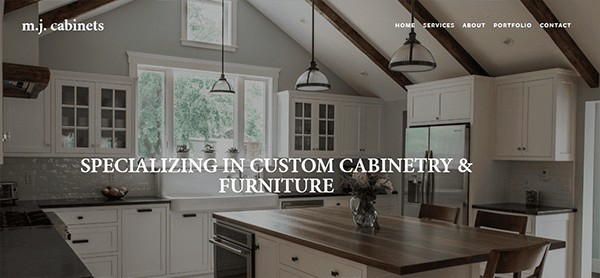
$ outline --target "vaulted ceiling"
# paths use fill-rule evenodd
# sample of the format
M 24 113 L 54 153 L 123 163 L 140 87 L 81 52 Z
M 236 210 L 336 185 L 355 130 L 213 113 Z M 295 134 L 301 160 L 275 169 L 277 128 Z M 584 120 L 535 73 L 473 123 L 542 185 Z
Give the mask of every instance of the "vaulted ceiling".
M 446 30 L 490 76 L 499 76 L 558 67 L 568 69 L 576 69 L 546 31 L 540 28 L 538 22 L 521 0 L 491 1 L 469 0 L 419 0 L 421 4 L 440 22 L 454 23 L 454 28 Z M 322 15 L 317 13 L 315 21 L 315 55 L 318 60 L 332 70 L 358 92 L 365 95 L 376 95 L 387 101 L 406 99 L 405 89 L 350 40 Z M 400 3 L 406 0 L 323 0 L 328 7 L 361 36 L 376 50 L 388 60 L 403 43 L 411 30 L 406 28 L 395 28 L 395 23 L 410 23 L 410 12 Z M 600 69 L 600 14 L 600 0 L 544 0 L 544 2 L 560 22 L 572 23 L 566 31 L 589 60 L 593 68 Z M 310 0 L 247 0 L 256 8 L 310 52 L 311 39 L 311 9 Z M 435 70 L 423 73 L 404 73 L 413 84 L 462 76 L 470 74 L 429 32 L 416 24 L 417 37 L 433 54 L 438 65 Z M 532 28 L 494 28 L 493 23 L 531 23 Z M 475 29 L 462 28 L 462 23 L 485 23 L 485 28 Z M 503 43 L 504 38 L 511 38 L 515 44 L 509 45 Z M 523 0 L 535 2 L 542 0 Z

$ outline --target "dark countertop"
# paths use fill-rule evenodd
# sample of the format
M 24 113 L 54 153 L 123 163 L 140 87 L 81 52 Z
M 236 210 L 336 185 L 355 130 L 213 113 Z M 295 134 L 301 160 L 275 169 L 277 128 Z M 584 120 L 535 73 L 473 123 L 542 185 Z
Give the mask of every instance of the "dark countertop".
M 51 227 L 35 227 L 31 228 L 4 228 L 0 233 L 0 277 L 93 277 L 87 268 L 63 238 L 59 234 L 55 228 Z
M 102 206 L 114 206 L 129 205 L 161 203 L 169 203 L 170 199 L 163 198 L 157 197 L 128 197 L 126 196 L 119 200 L 110 200 L 104 197 L 93 198 L 73 199 L 58 199 L 40 200 L 34 201 L 40 209 L 54 208 L 77 207 Z
M 578 211 L 574 208 L 553 207 L 547 206 L 529 207 L 524 204 L 518 203 L 496 203 L 494 204 L 488 204 L 474 205 L 471 207 L 478 209 L 482 209 L 499 211 L 515 213 L 533 215 L 546 215 L 553 214 L 570 213 Z
M 352 213 L 349 209 L 340 207 L 321 207 L 280 210 L 267 210 L 214 213 L 213 217 L 219 221 L 224 221 L 238 226 L 333 255 L 400 275 L 422 272 L 433 270 L 487 261 L 491 249 L 523 247 L 547 241 L 551 243 L 550 250 L 565 248 L 565 242 L 563 241 L 503 232 L 429 220 L 384 213 L 378 215 L 379 230 L 357 228 L 352 218 Z
M 306 194 L 294 193 L 286 194 L 284 193 L 278 194 L 280 199 L 291 198 L 295 198 L 316 197 L 332 197 L 349 196 L 353 196 L 349 193 L 345 192 L 336 192 L 332 193 L 320 193 L 316 194 L 304 193 Z M 393 191 L 391 195 L 397 195 L 398 193 L 397 191 Z M 381 193 L 377 195 L 385 195 L 385 193 Z

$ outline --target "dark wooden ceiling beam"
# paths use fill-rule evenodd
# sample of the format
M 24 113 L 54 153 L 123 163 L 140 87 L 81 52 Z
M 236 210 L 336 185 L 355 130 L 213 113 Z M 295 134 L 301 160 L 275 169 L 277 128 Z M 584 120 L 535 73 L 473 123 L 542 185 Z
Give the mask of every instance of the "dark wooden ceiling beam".
M 466 70 L 471 74 L 486 76 L 490 76 L 485 70 L 462 46 L 445 28 L 427 28 L 426 30 L 448 51 L 450 55 L 454 57 L 463 67 Z M 415 16 L 416 20 L 422 23 L 440 23 L 418 0 L 415 3 Z M 411 0 L 397 0 L 410 12 L 411 12 Z
M 591 88 L 598 88 L 598 72 L 594 66 L 568 33 L 566 29 L 562 28 L 546 28 L 545 30 L 565 56 L 585 81 Z M 521 2 L 539 23 L 560 23 L 543 0 L 521 0 Z
M 389 70 L 388 67 L 389 61 L 352 27 L 323 1 L 321 0 L 315 0 L 315 9 L 323 16 L 342 34 L 349 40 L 370 59 L 381 69 L 398 84 L 405 89 L 407 85 L 413 84 L 410 80 L 401 73 Z M 304 0 L 309 3 L 312 4 L 312 0 Z
M 63 22 L 65 19 L 70 20 L 101 7 L 117 0 L 80 0 L 52 10 L 40 15 L 39 18 L 43 20 L 44 27 L 49 28 L 52 23 L 56 23 Z
M 7 0 L 5 1 L 4 10 L 4 14 L 10 13 L 11 12 L 25 7 L 32 4 L 39 2 L 41 0 Z

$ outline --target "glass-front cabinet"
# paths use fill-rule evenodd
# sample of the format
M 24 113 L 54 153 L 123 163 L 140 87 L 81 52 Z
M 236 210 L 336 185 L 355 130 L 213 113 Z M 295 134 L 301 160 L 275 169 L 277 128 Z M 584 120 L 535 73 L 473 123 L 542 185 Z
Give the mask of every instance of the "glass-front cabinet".
M 280 154 L 292 157 L 330 157 L 337 154 L 337 140 L 338 136 L 337 123 L 339 121 L 338 110 L 339 102 L 334 100 L 326 100 L 298 97 L 291 97 L 286 100 L 288 108 L 287 115 L 283 115 L 279 119 L 283 121 L 290 120 L 285 124 L 289 129 L 287 134 L 288 143 L 280 145 Z
M 55 83 L 56 101 L 56 137 L 55 144 L 57 152 L 66 153 L 104 153 L 108 154 L 131 153 L 132 108 L 132 86 L 128 85 L 67 80 L 57 79 Z

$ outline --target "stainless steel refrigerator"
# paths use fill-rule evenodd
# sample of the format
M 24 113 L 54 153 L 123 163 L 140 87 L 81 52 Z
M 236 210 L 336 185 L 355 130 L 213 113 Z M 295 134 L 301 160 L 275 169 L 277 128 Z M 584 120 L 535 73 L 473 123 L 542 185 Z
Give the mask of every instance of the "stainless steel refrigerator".
M 424 173 L 418 173 L 417 163 L 413 164 L 414 173 L 404 173 L 402 215 L 417 217 L 420 205 L 422 203 L 461 208 L 459 223 L 466 225 L 468 220 L 469 188 L 469 180 L 468 173 L 459 173 L 458 167 L 462 158 L 469 159 L 469 127 L 465 125 L 416 127 L 406 129 L 405 158 L 428 158 L 423 165 L 429 165 L 429 158 L 453 158 L 448 167 L 450 173 L 429 173 L 427 166 Z M 444 169 L 440 162 L 440 171 Z

